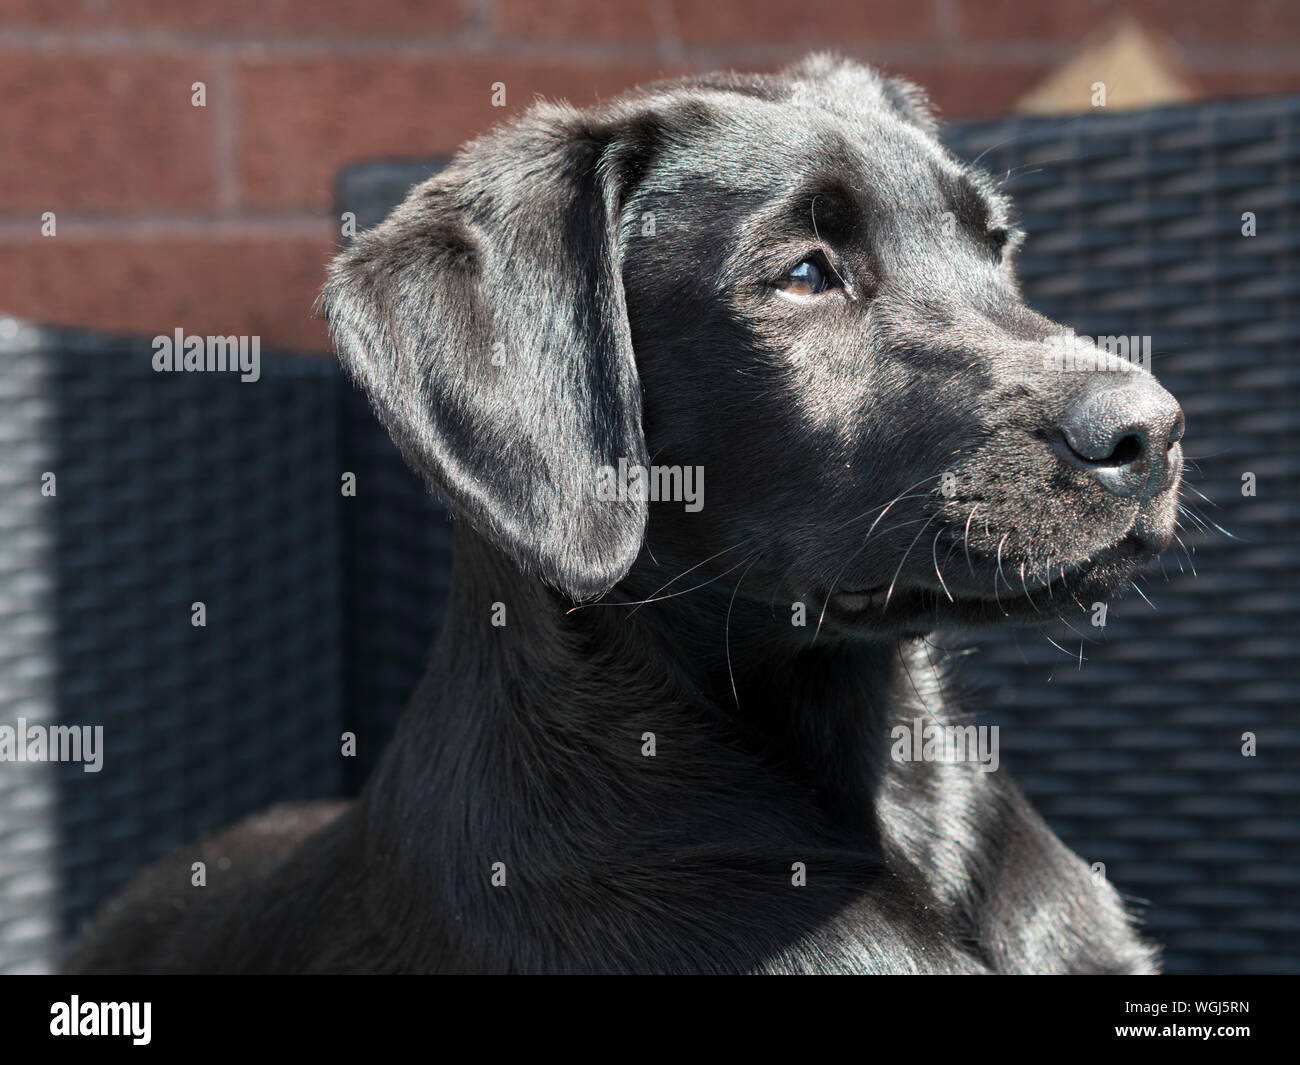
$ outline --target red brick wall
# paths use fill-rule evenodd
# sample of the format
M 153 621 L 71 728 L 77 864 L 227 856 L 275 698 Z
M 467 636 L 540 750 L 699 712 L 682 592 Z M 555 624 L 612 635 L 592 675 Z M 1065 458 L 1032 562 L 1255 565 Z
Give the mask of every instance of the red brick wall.
M 192 332 L 260 334 L 264 345 L 324 351 L 325 338 L 310 309 L 338 232 L 331 208 L 332 178 L 341 166 L 364 158 L 439 155 L 542 95 L 585 103 L 662 74 L 721 67 L 768 70 L 812 48 L 836 48 L 923 82 L 948 117 L 998 113 L 1078 48 L 1080 40 L 1122 10 L 1171 39 L 1186 71 L 1209 95 L 1300 91 L 1300 2 L 1293 0 L 842 0 L 790 3 L 762 0 L 224 0 L 0 0 L 0 311 L 49 322 L 152 335 L 181 326 Z M 490 107 L 491 84 L 507 85 L 506 110 Z M 191 106 L 191 84 L 206 83 L 207 107 Z M 42 213 L 55 212 L 56 237 L 41 236 Z

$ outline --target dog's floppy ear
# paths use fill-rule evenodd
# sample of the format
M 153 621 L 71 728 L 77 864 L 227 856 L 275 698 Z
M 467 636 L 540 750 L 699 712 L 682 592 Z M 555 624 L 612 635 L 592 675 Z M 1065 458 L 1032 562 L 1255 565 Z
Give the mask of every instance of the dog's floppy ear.
M 601 595 L 624 576 L 639 552 L 647 515 L 644 501 L 597 499 L 598 468 L 647 464 L 641 421 L 641 398 L 622 289 L 618 129 L 566 108 L 538 107 L 518 123 L 467 146 L 447 170 L 414 190 L 383 224 L 363 234 L 335 260 L 321 300 L 340 358 L 363 387 L 404 456 L 475 528 L 524 569 L 577 599 Z

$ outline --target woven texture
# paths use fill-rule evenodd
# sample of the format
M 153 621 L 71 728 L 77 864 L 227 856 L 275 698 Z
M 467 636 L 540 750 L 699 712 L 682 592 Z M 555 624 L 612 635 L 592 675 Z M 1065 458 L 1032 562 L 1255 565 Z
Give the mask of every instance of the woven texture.
M 0 724 L 20 716 L 62 724 L 103 725 L 103 769 L 89 774 L 76 764 L 0 764 L 0 967 L 48 967 L 53 960 L 47 928 L 70 934 L 102 899 L 147 862 L 188 840 L 282 799 L 337 795 L 341 789 L 343 524 L 337 464 L 342 442 L 338 374 L 327 362 L 263 356 L 261 381 L 245 384 L 229 373 L 154 373 L 149 344 L 9 325 L 0 375 L 0 426 L 25 432 L 6 470 L 0 542 L 0 575 L 7 593 L 0 601 Z M 55 497 L 38 495 L 42 469 L 57 474 Z M 206 605 L 206 626 L 191 624 L 195 601 Z M 13 649 L 25 649 L 31 657 L 14 662 Z M 25 603 L 13 594 L 33 585 Z

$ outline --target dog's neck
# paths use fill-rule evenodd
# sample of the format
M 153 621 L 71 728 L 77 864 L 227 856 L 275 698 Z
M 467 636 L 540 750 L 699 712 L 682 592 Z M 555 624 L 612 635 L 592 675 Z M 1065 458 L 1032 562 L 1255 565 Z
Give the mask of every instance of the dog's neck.
M 662 924 L 662 944 L 677 966 L 707 967 L 727 955 L 734 923 L 753 929 L 764 945 L 738 967 L 760 968 L 785 945 L 826 925 L 886 869 L 906 898 L 928 898 L 949 913 L 961 913 L 971 860 L 969 834 L 950 832 L 970 816 L 978 772 L 940 781 L 934 763 L 890 759 L 891 728 L 942 712 L 938 674 L 918 646 L 884 643 L 797 645 L 767 607 L 718 590 L 635 607 L 639 592 L 622 587 L 599 603 L 577 609 L 460 528 L 448 615 L 427 674 L 359 805 L 371 910 L 396 907 L 414 922 L 436 921 L 429 942 L 449 943 L 486 966 L 540 968 L 565 964 L 556 957 L 501 952 L 503 926 L 527 943 L 573 943 L 590 918 L 582 901 L 612 884 L 641 885 L 640 902 L 608 916 L 570 963 L 644 951 L 644 928 Z M 816 893 L 782 890 L 803 865 L 819 870 Z M 699 924 L 669 932 L 676 913 L 702 915 Z M 853 953 L 852 942 L 835 940 L 823 949 Z M 496 892 L 488 876 L 520 888 Z M 717 894 L 721 876 L 732 892 Z
M 684 595 L 637 605 L 654 580 L 630 580 L 599 602 L 576 607 L 538 580 L 524 578 L 513 564 L 465 528 L 459 528 L 448 614 L 425 681 L 413 700 L 372 791 L 385 792 L 385 779 L 452 780 L 468 788 L 497 789 L 530 759 L 555 773 L 517 780 L 519 786 L 544 788 L 563 778 L 565 804 L 607 804 L 615 792 L 620 802 L 652 811 L 671 785 L 673 806 L 728 815 L 713 799 L 740 788 L 748 805 L 766 798 L 787 815 L 832 834 L 871 832 L 877 811 L 877 793 L 889 771 L 890 728 L 917 716 L 941 718 L 943 699 L 939 673 L 920 641 L 810 641 L 809 629 L 800 629 L 720 582 Z M 508 797 L 544 805 L 557 797 L 510 792 Z

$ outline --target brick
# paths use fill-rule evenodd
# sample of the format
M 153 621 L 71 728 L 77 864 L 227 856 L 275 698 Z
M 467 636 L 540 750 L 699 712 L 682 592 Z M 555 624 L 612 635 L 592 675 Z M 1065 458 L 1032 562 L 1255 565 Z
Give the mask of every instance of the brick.
M 1033 41 L 1060 44 L 1078 44 L 1088 35 L 1103 28 L 1128 5 L 1112 0 L 1094 0 L 1088 3 L 991 3 L 986 0 L 955 0 L 959 35 L 963 40 L 995 43 Z
M 1291 0 L 1236 0 L 1230 4 L 1220 0 L 1100 0 L 1090 3 L 991 3 L 987 0 L 956 0 L 960 38 L 974 42 L 1021 42 L 1028 41 L 1080 44 L 1083 38 L 1105 28 L 1112 19 L 1124 12 L 1135 16 L 1142 25 L 1181 43 L 1215 45 L 1256 43 L 1266 45 L 1300 41 L 1300 5 Z
M 89 3 L 84 0 L 0 0 L 0 26 L 81 30 L 166 30 L 197 34 L 299 35 L 304 34 L 394 35 L 415 36 L 444 35 L 465 24 L 470 6 L 469 0 L 383 0 L 377 3 L 359 3 L 353 0 L 228 0 L 218 3 L 178 3 L 174 0 L 115 0 L 111 3 Z
M 549 99 L 566 98 L 580 107 L 661 75 L 658 68 L 617 65 L 574 66 L 570 64 L 481 60 L 413 60 L 394 57 L 385 59 L 249 60 L 240 66 L 241 135 L 240 140 L 241 174 L 246 202 L 263 209 L 326 209 L 333 204 L 333 177 L 343 165 L 376 157 L 415 158 L 449 154 L 464 141 L 527 109 L 539 94 Z M 491 107 L 492 84 L 505 82 L 507 107 Z
M 966 62 L 889 63 L 881 66 L 885 73 L 904 77 L 915 82 L 927 91 L 936 107 L 941 120 L 997 116 L 1007 113 L 1018 99 L 1049 74 L 1047 65 L 1012 65 L 990 61 L 982 64 Z
M 322 222 L 322 236 L 167 239 L 133 240 L 57 238 L 0 244 L 0 311 L 35 321 L 153 337 L 180 326 L 193 333 L 260 335 L 263 348 L 326 352 L 328 344 L 323 325 L 312 317 L 312 309 L 335 245 L 328 235 L 328 223 Z
M 1300 42 L 1300 6 L 1292 0 L 1167 0 L 1137 0 L 1132 9 L 1133 13 L 1160 27 L 1175 40 L 1186 43 L 1212 46 L 1254 44 L 1266 46 Z
M 1248 69 L 1214 70 L 1197 69 L 1193 75 L 1196 83 L 1211 98 L 1228 98 L 1242 96 L 1290 94 L 1300 92 L 1300 66 L 1289 70 Z
M 706 3 L 682 2 L 653 3 L 640 0 L 611 3 L 598 0 L 551 0 L 545 4 L 532 0 L 496 0 L 494 28 L 505 36 L 537 41 L 597 40 L 653 43 L 664 39 L 685 42 L 736 45 L 744 42 L 835 45 L 847 42 L 927 41 L 938 33 L 931 0 L 901 3 L 896 0 L 857 0 L 853 3 L 794 4 L 780 0 L 712 0 Z
M 141 58 L 97 55 L 54 56 L 10 54 L 0 61 L 0 202 L 7 213 L 88 209 L 112 211 L 135 208 L 188 208 L 209 206 L 213 199 L 212 74 L 207 60 L 200 55 Z M 209 107 L 191 106 L 191 84 L 203 80 L 209 87 Z

